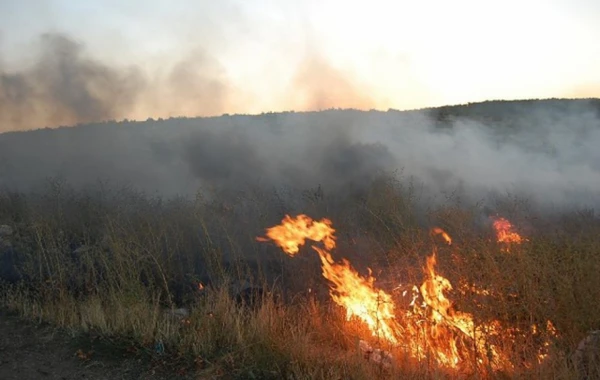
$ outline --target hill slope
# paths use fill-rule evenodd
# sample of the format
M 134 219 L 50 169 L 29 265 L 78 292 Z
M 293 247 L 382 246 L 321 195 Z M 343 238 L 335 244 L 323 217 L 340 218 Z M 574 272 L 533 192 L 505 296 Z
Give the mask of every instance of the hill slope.
M 271 113 L 254 116 L 237 115 L 212 118 L 177 118 L 139 122 L 110 122 L 32 131 L 0 134 L 0 187 L 27 189 L 40 185 L 49 177 L 60 177 L 73 185 L 96 184 L 99 179 L 167 196 L 192 195 L 202 186 L 235 189 L 251 184 L 270 187 L 288 186 L 306 188 L 321 185 L 331 192 L 360 187 L 381 172 L 401 171 L 406 176 L 414 176 L 432 195 L 462 187 L 474 200 L 492 191 L 536 193 L 544 188 L 543 200 L 560 204 L 574 200 L 595 203 L 593 192 L 600 184 L 600 100 L 554 100 L 495 101 L 412 111 L 365 112 L 353 110 L 334 110 L 300 113 Z

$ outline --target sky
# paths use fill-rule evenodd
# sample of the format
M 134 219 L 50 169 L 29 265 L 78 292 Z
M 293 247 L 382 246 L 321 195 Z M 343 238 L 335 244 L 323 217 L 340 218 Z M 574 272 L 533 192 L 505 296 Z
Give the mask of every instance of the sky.
M 225 113 L 254 113 L 335 108 L 382 109 L 410 109 L 498 99 L 508 99 L 600 97 L 600 2 L 593 0 L 489 0 L 358 1 L 224 0 L 214 1 L 102 0 L 0 0 L 0 76 L 15 78 L 18 74 L 33 78 L 48 65 L 42 36 L 50 34 L 67 40 L 79 49 L 71 56 L 85 62 L 94 62 L 96 71 L 111 72 L 117 84 L 135 76 L 135 89 L 110 88 L 109 94 L 119 93 L 132 100 L 106 117 L 142 119 L 147 117 L 219 115 Z M 48 101 L 48 94 L 61 91 L 52 86 L 39 90 L 38 78 L 28 86 L 45 93 L 44 105 L 29 106 L 27 111 L 60 107 Z M 46 124 L 81 121 L 73 117 L 50 117 L 47 110 L 35 123 Z M 10 119 L 19 130 L 28 127 L 20 121 L 24 116 L 14 112 Z M 4 90 L 0 102 L 5 102 L 15 91 Z

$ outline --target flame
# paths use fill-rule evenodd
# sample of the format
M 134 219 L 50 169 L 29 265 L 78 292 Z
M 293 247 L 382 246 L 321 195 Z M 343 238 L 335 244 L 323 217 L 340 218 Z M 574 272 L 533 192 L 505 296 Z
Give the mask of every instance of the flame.
M 505 244 L 506 251 L 509 250 L 509 246 L 512 244 L 520 244 L 527 239 L 522 238 L 514 229 L 514 227 L 511 222 L 504 218 L 500 217 L 494 217 L 493 226 L 496 233 L 497 241 L 499 243 Z
M 474 354 L 464 345 L 469 341 L 469 346 L 474 347 L 478 364 L 488 363 L 494 369 L 513 367 L 507 355 L 502 353 L 487 339 L 487 335 L 496 333 L 501 327 L 499 322 L 495 320 L 477 325 L 471 314 L 455 310 L 453 303 L 446 297 L 446 293 L 453 292 L 453 287 L 448 279 L 436 273 L 435 268 L 437 261 L 437 253 L 435 248 L 433 254 L 427 258 L 424 270 L 427 277 L 419 289 L 427 308 L 425 315 L 429 322 L 429 345 L 432 345 L 433 352 L 439 364 L 454 368 L 467 361 L 469 355 Z M 473 287 L 477 293 L 486 294 L 486 292 Z
M 267 238 L 261 236 L 255 239 L 262 242 L 273 240 L 286 254 L 293 256 L 299 251 L 299 247 L 303 245 L 306 239 L 317 241 L 322 241 L 328 250 L 335 248 L 335 238 L 333 234 L 335 231 L 332 227 L 331 221 L 327 219 L 323 219 L 320 221 L 314 221 L 308 216 L 301 214 L 294 219 L 287 214 L 281 224 L 267 229 Z
M 300 246 L 304 245 L 306 239 L 323 242 L 325 249 L 314 246 L 312 247 L 319 255 L 322 265 L 323 276 L 331 282 L 330 295 L 337 304 L 345 308 L 348 321 L 353 317 L 358 318 L 368 325 L 374 336 L 381 336 L 393 343 L 397 342 L 393 332 L 398 329 L 394 321 L 394 305 L 390 295 L 381 290 L 375 289 L 373 285 L 375 280 L 370 274 L 366 277 L 360 276 L 357 271 L 353 269 L 348 261 L 344 260 L 341 264 L 335 263 L 329 252 L 336 247 L 334 232 L 335 231 L 330 220 L 313 221 L 310 217 L 302 214 L 294 218 L 286 215 L 281 224 L 267 229 L 265 234 L 269 239 L 262 237 L 257 238 L 258 242 L 272 240 L 288 254 L 292 256 L 298 253 Z
M 375 280 L 370 269 L 367 276 L 361 276 L 345 258 L 337 264 L 330 253 L 336 246 L 335 230 L 329 219 L 314 221 L 306 215 L 300 215 L 295 218 L 286 215 L 281 224 L 266 230 L 266 237 L 258 237 L 258 241 L 273 241 L 290 256 L 296 255 L 307 238 L 322 243 L 324 247 L 312 246 L 320 257 L 323 275 L 330 283 L 330 295 L 333 301 L 345 309 L 347 319 L 357 318 L 366 324 L 373 336 L 379 337 L 403 350 L 410 356 L 418 360 L 433 358 L 439 365 L 452 368 L 471 363 L 488 366 L 494 369 L 513 369 L 513 364 L 507 354 L 500 351 L 488 338 L 506 335 L 512 337 L 523 333 L 517 328 L 503 328 L 500 322 L 495 320 L 485 323 L 476 324 L 471 314 L 455 310 L 453 303 L 445 294 L 454 290 L 450 281 L 436 272 L 437 256 L 436 250 L 428 257 L 423 268 L 425 279 L 420 287 L 412 286 L 412 300 L 405 310 L 398 311 L 391 295 L 375 286 Z M 450 245 L 452 240 L 446 232 L 437 227 L 431 230 L 432 235 L 441 235 Z M 541 344 L 538 360 L 546 358 L 549 345 L 547 341 Z M 478 294 L 490 295 L 490 291 L 478 291 L 476 287 L 470 285 L 469 289 Z M 556 334 L 550 321 L 548 321 L 547 331 Z M 464 294 L 465 285 L 461 283 L 459 290 Z M 532 333 L 537 335 L 537 327 L 533 324 Z M 409 293 L 405 289 L 402 293 L 405 297 Z
M 452 244 L 452 240 L 450 236 L 442 229 L 438 227 L 434 227 L 431 231 L 432 235 L 441 235 L 448 245 L 450 245 Z
M 396 332 L 399 328 L 395 320 L 395 305 L 390 295 L 382 290 L 376 289 L 373 284 L 375 280 L 370 271 L 368 276 L 364 277 L 351 267 L 347 260 L 343 260 L 341 264 L 335 263 L 329 252 L 317 247 L 313 247 L 319 254 L 322 264 L 323 276 L 331 282 L 330 295 L 337 304 L 345 308 L 347 320 L 356 317 L 365 322 L 374 336 L 381 337 L 392 343 L 397 343 Z

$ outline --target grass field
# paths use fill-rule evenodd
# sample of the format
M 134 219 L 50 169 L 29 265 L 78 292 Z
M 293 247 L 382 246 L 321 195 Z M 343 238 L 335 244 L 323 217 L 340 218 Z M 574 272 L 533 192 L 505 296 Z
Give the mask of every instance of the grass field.
M 26 318 L 99 334 L 183 363 L 201 378 L 277 379 L 472 378 L 539 378 L 576 379 L 579 373 L 571 358 L 579 342 L 600 325 L 600 218 L 588 209 L 553 214 L 524 199 L 513 196 L 498 197 L 486 207 L 462 203 L 459 196 L 450 197 L 443 203 L 428 208 L 411 185 L 388 176 L 373 182 L 365 191 L 329 195 L 321 189 L 279 192 L 249 187 L 233 193 L 207 192 L 193 200 L 179 199 L 163 200 L 125 189 L 117 191 L 101 186 L 78 191 L 59 181 L 52 181 L 40 192 L 27 194 L 4 192 L 0 194 L 0 225 L 8 225 L 13 232 L 3 237 L 1 306 Z M 345 278 L 323 275 L 326 265 L 308 243 L 292 258 L 272 241 L 256 241 L 286 216 L 305 214 L 317 220 L 329 219 L 335 231 L 336 247 L 325 250 L 333 257 L 328 268 L 355 268 L 359 274 Z M 372 330 L 359 318 L 347 318 L 347 311 L 329 293 L 346 285 L 347 295 L 370 281 L 348 284 L 349 278 L 369 277 L 368 267 L 376 280 L 366 288 L 395 304 L 395 319 L 371 310 L 354 313 L 375 316 Z M 523 241 L 509 245 L 499 243 L 490 215 L 508 219 Z M 442 277 L 453 286 L 442 293 L 446 298 L 412 303 L 412 289 L 440 286 Z M 385 366 L 361 350 L 361 340 L 394 356 Z M 386 321 L 393 325 L 395 338 L 375 334 Z M 452 238 L 451 246 L 431 230 L 438 226 Z M 165 312 L 186 307 L 190 315 Z M 250 298 L 249 289 L 259 289 L 261 297 Z M 426 265 L 435 250 L 436 267 Z

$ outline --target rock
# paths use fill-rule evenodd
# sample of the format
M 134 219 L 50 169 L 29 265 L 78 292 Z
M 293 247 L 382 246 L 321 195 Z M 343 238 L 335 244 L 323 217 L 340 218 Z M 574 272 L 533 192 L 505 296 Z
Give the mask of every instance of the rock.
M 600 378 L 600 330 L 595 330 L 588 334 L 588 336 L 581 340 L 572 356 L 572 360 L 578 374 L 579 379 L 583 380 Z
M 359 339 L 359 350 L 363 353 L 363 357 L 369 361 L 373 362 L 380 365 L 385 368 L 390 368 L 393 363 L 393 356 L 389 352 L 379 349 L 375 349 L 371 346 L 365 341 Z

